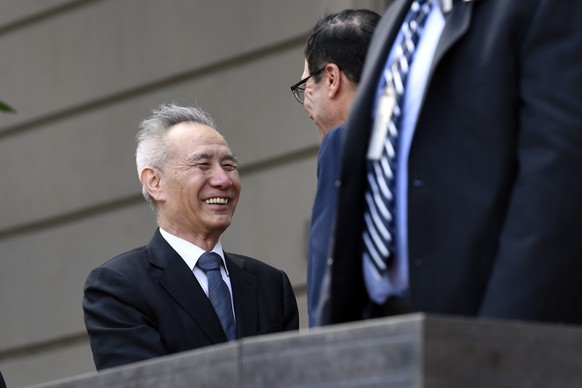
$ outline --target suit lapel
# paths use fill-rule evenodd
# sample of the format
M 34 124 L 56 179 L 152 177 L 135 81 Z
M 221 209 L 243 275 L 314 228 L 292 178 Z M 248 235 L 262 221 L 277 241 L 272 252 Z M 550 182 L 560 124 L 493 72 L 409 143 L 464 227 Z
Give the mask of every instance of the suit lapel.
M 202 289 L 194 275 L 180 256 L 171 247 L 165 240 L 157 230 L 156 234 L 148 246 L 148 251 L 151 264 L 161 269 L 161 272 L 158 279 L 161 286 L 168 292 L 181 308 L 185 310 L 199 326 L 212 343 L 217 343 L 226 342 L 227 340 L 219 320 L 208 298 Z
M 429 82 L 435 69 L 448 50 L 465 34 L 469 27 L 470 23 L 473 5 L 473 1 L 466 2 L 457 1 L 450 12 L 445 15 L 446 23 L 434 55 L 429 75 Z
M 366 157 L 372 125 L 372 113 L 379 81 L 391 48 L 412 1 L 413 0 L 396 0 L 389 6 L 375 30 L 367 55 L 356 97 L 353 102 L 345 132 L 342 140 L 340 186 L 338 193 L 338 201 L 332 244 L 333 266 L 328 264 L 326 278 L 330 280 L 323 285 L 320 300 L 329 300 L 329 306 L 326 305 L 320 318 L 321 322 L 330 321 L 344 321 L 346 313 L 353 319 L 357 319 L 362 300 L 366 297 L 362 273 L 362 265 L 351 259 L 362 253 L 360 243 L 348 244 L 344 242 L 353 240 L 355 235 L 361 235 L 362 216 L 364 209 L 364 196 L 367 158 Z
M 374 33 L 374 38 L 370 46 L 368 57 L 365 62 L 377 67 L 373 70 L 373 74 L 377 74 L 378 79 L 383 70 L 391 48 L 401 28 L 402 23 L 410 7 L 412 0 L 395 0 L 383 18 L 381 23 L 377 27 Z M 375 87 L 377 87 L 377 80 L 375 80 Z
M 445 16 L 446 23 L 440 39 L 437 45 L 429 71 L 426 86 L 423 93 L 423 97 L 417 123 L 417 127 L 414 132 L 411 147 L 411 155 L 415 144 L 415 140 L 421 130 L 420 124 L 423 113 L 423 107 L 427 98 L 439 98 L 438 91 L 431 91 L 430 85 L 434 74 L 438 66 L 447 53 L 460 38 L 466 33 L 469 28 L 471 19 L 473 5 L 473 1 L 461 1 L 459 0 L 454 2 L 453 8 Z
M 346 132 L 342 142 L 342 165 L 351 167 L 341 169 L 342 182 L 354 180 L 358 181 L 365 166 L 365 157 L 372 125 L 370 121 L 372 116 L 370 115 L 376 96 L 379 80 L 382 75 L 389 52 L 411 4 L 412 0 L 396 0 L 388 9 L 376 28 L 369 48 L 356 98 L 349 119 Z
M 237 326 L 237 336 L 238 338 L 257 334 L 257 328 L 258 306 L 256 277 L 246 272 L 243 259 L 239 255 L 230 254 L 225 252 L 225 256 L 230 276 L 230 280 L 232 288 Z
M 395 40 L 399 32 L 403 21 L 410 7 L 411 0 L 396 0 L 388 10 L 380 23 L 377 27 L 374 33 L 374 38 L 371 43 L 365 63 L 362 78 L 362 82 L 360 85 L 361 94 L 375 100 L 379 80 L 383 73 L 388 55 Z

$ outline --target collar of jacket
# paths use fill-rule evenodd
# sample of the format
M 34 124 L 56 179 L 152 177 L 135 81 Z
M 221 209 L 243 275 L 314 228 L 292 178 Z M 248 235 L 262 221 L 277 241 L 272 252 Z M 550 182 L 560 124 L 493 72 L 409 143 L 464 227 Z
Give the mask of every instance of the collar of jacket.
M 444 15 L 445 15 L 450 12 L 453 8 L 453 6 L 454 0 L 437 0 L 437 2 L 443 14 Z M 468 3 L 473 2 L 478 0 L 462 0 L 463 3 Z

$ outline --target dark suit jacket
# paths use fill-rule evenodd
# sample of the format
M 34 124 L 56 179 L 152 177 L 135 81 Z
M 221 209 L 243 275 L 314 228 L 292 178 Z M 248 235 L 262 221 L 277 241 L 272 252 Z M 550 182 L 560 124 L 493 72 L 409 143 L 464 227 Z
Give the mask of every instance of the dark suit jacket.
M 149 244 L 118 256 L 91 272 L 86 282 L 83 303 L 86 327 L 89 334 L 95 364 L 98 370 L 227 341 L 219 320 L 210 302 L 190 269 L 179 255 L 170 246 L 157 230 Z M 289 279 L 284 272 L 252 258 L 235 254 L 225 253 L 233 294 L 238 338 L 297 329 L 299 325 L 297 305 Z
M 326 262 L 329 255 L 335 217 L 335 210 L 337 202 L 337 190 L 336 183 L 339 179 L 339 175 L 341 160 L 341 147 L 343 134 L 346 126 L 341 125 L 330 130 L 324 137 L 321 143 L 317 160 L 317 188 L 312 209 L 308 248 L 307 275 L 308 311 L 310 327 L 315 326 L 316 312 L 319 301 L 319 297 L 326 267 Z
M 475 0 L 467 3 L 455 0 L 453 9 L 446 17 L 446 26 L 436 50 L 410 151 L 408 193 L 410 296 L 415 310 L 436 313 L 547 321 L 582 322 L 582 28 L 582 2 L 575 0 L 531 0 L 527 1 Z M 387 11 L 376 30 L 369 50 L 362 80 L 349 117 L 344 145 L 333 260 L 329 310 L 321 318 L 323 324 L 362 319 L 362 307 L 367 299 L 363 284 L 361 263 L 366 154 L 372 120 L 371 109 L 381 71 L 410 1 L 398 0 Z

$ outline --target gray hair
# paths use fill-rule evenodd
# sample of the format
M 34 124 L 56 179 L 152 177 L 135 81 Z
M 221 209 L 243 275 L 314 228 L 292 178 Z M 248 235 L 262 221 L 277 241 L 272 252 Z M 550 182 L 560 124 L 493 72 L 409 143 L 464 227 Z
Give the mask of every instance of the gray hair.
M 152 115 L 140 123 L 137 135 L 136 162 L 138 176 L 145 167 L 151 167 L 161 169 L 167 161 L 169 156 L 169 152 L 166 134 L 171 127 L 184 122 L 190 122 L 199 123 L 207 126 L 216 129 L 216 125 L 213 119 L 208 113 L 197 107 L 184 107 L 173 104 L 163 104 L 152 111 Z M 156 207 L 155 200 L 151 197 L 146 188 L 142 184 L 142 194 L 155 213 Z

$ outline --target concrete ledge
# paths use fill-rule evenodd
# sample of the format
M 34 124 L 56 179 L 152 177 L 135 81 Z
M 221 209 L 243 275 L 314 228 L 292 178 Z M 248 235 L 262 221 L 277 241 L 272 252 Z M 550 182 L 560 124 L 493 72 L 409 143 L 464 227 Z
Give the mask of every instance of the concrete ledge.
M 35 386 L 35 388 L 199 387 L 217 388 L 222 387 L 311 387 L 315 388 L 360 387 L 444 388 L 459 387 L 580 387 L 582 383 L 582 327 L 470 319 L 412 314 L 397 317 L 366 321 L 292 333 L 285 333 L 244 339 L 232 344 L 210 347 L 80 376 Z

